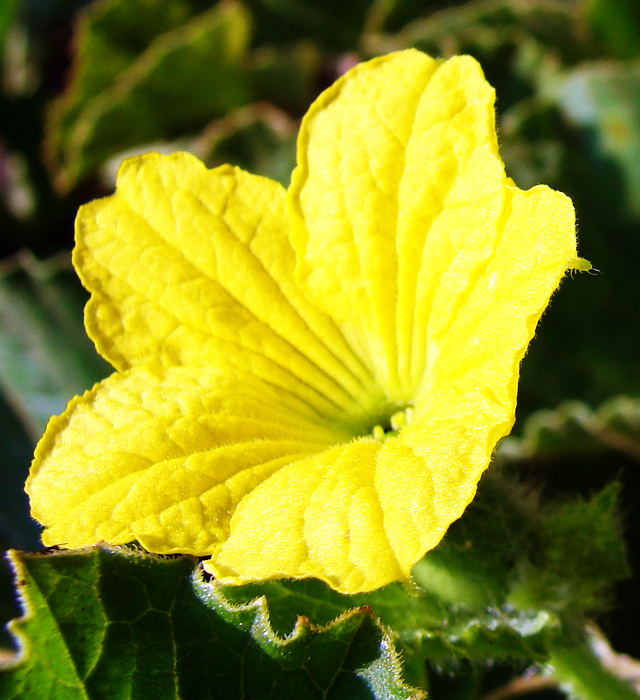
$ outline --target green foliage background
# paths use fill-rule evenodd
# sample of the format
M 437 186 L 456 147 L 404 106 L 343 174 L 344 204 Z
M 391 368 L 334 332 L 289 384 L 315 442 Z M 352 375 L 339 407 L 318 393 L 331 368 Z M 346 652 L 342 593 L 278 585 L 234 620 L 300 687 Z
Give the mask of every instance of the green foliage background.
M 228 161 L 288 184 L 299 121 L 315 96 L 358 61 L 411 45 L 441 58 L 462 52 L 476 56 L 496 90 L 500 144 L 508 172 L 523 189 L 542 182 L 571 195 L 576 207 L 581 252 L 600 272 L 565 281 L 544 317 L 523 365 L 516 430 L 502 444 L 473 504 L 437 549 L 416 566 L 416 591 L 392 587 L 365 597 L 344 598 L 315 581 L 275 583 L 223 590 L 192 574 L 197 563 L 187 558 L 160 560 L 132 550 L 96 550 L 83 554 L 13 555 L 18 577 L 35 613 L 12 628 L 32 651 L 14 670 L 0 672 L 0 697 L 83 697 L 150 697 L 393 697 L 416 697 L 426 687 L 434 700 L 489 698 L 531 668 L 547 668 L 552 675 L 530 698 L 640 698 L 597 649 L 596 620 L 616 650 L 640 658 L 638 575 L 640 568 L 640 274 L 640 5 L 634 0 L 222 0 L 0 0 L 0 438 L 0 546 L 34 552 L 39 537 L 22 489 L 32 450 L 49 416 L 110 371 L 85 336 L 81 322 L 85 295 L 69 265 L 73 220 L 78 204 L 112 191 L 116 166 L 123 156 L 148 150 L 193 152 L 211 166 Z M 143 671 L 130 671 L 132 658 L 144 665 L 154 638 L 153 658 L 162 673 L 173 667 L 187 644 L 195 660 L 151 686 Z M 0 572 L 0 621 L 20 614 L 8 566 Z M 36 647 L 43 634 L 72 656 L 71 667 L 51 672 L 51 649 Z M 135 601 L 129 608 L 112 592 L 114 579 L 122 580 Z M 182 632 L 169 632 L 175 603 L 184 612 Z M 251 679 L 226 657 L 255 663 Z M 232 669 L 222 678 L 204 676 L 210 666 Z M 72 601 L 87 600 L 86 618 L 78 618 Z M 3 632 L 0 645 L 9 651 L 17 639 Z M 220 640 L 204 652 L 202 639 Z

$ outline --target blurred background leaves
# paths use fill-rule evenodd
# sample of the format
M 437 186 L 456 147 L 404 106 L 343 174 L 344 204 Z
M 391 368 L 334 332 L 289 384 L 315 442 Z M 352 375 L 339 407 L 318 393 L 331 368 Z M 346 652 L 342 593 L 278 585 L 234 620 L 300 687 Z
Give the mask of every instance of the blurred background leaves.
M 498 449 L 496 464 L 533 491 L 545 514 L 535 530 L 541 558 L 528 569 L 514 560 L 495 570 L 511 572 L 510 596 L 557 596 L 556 607 L 567 604 L 567 586 L 574 586 L 574 601 L 601 595 L 596 569 L 608 567 L 610 582 L 626 573 L 610 516 L 613 501 L 619 502 L 632 574 L 640 572 L 640 360 L 640 4 L 631 0 L 222 0 L 0 0 L 0 435 L 4 444 L 0 461 L 0 545 L 34 550 L 38 539 L 22 489 L 32 449 L 48 415 L 61 411 L 67 400 L 110 372 L 84 335 L 81 310 L 86 297 L 69 264 L 75 211 L 82 202 L 111 192 L 121 157 L 149 150 L 194 152 L 211 167 L 226 161 L 289 184 L 299 120 L 317 94 L 358 61 L 411 45 L 439 57 L 468 52 L 479 60 L 496 91 L 500 143 L 507 170 L 521 188 L 543 183 L 570 194 L 577 209 L 580 252 L 601 272 L 565 280 L 544 317 L 522 368 L 517 429 Z M 618 584 L 599 619 L 616 648 L 640 657 L 640 605 L 635 577 Z M 459 661 L 453 687 L 442 674 L 431 689 L 435 697 L 477 697 L 477 671 Z M 562 569 L 566 549 L 590 552 L 580 535 L 590 517 L 611 558 L 610 563 L 586 553 L 576 572 Z M 0 615 L 4 620 L 16 613 L 8 573 L 0 578 Z M 452 547 L 443 546 L 438 556 L 450 556 Z M 523 496 L 519 503 L 525 511 L 531 499 Z

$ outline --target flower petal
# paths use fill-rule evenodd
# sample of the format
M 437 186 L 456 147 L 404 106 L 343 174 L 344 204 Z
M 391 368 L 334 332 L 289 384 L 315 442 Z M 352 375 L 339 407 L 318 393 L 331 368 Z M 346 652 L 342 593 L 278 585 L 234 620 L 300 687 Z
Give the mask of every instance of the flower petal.
M 465 400 L 463 396 L 478 392 L 510 412 L 515 408 L 519 365 L 534 334 L 537 323 L 570 263 L 576 256 L 575 220 L 573 207 L 568 197 L 543 186 L 524 192 L 507 183 L 505 211 L 497 232 L 493 254 L 468 277 L 453 284 L 443 279 L 436 295 L 426 334 L 427 356 L 426 369 L 416 399 L 416 407 L 426 406 L 433 415 L 452 415 Z
M 434 361 L 432 337 L 441 335 L 493 258 L 504 227 L 518 209 L 513 199 L 516 189 L 508 182 L 498 152 L 494 121 L 494 91 L 485 81 L 479 66 L 472 57 L 457 57 L 441 63 L 413 50 L 387 55 L 356 67 L 322 95 L 311 108 L 302 123 L 298 151 L 299 166 L 294 172 L 289 198 L 293 219 L 292 239 L 299 255 L 298 278 L 311 297 L 334 319 L 349 342 L 375 370 L 391 401 L 413 403 L 417 391 L 425 384 Z M 520 256 L 530 268 L 532 278 L 537 277 L 538 226 L 560 236 L 551 256 L 556 283 L 575 251 L 574 231 L 566 214 L 572 207 L 562 195 L 548 195 L 546 205 L 550 219 L 540 213 L 535 222 L 522 221 Z M 538 302 L 543 306 L 552 290 L 546 286 Z M 510 289 L 512 299 L 522 294 L 522 288 Z M 561 212 L 561 223 L 553 223 L 556 208 Z M 492 353 L 499 330 L 487 347 Z M 456 363 L 459 354 L 454 351 L 450 358 Z
M 180 366 L 226 367 L 247 370 L 300 396 L 322 415 L 368 414 L 380 395 L 371 374 L 351 350 L 330 318 L 309 304 L 293 280 L 294 254 L 288 239 L 289 222 L 285 207 L 285 192 L 278 183 L 226 166 L 210 171 L 193 156 L 179 152 L 170 156 L 150 154 L 125 161 L 119 173 L 116 195 L 82 206 L 77 219 L 77 242 L 73 261 L 92 297 L 86 312 L 86 326 L 101 354 L 119 370 L 144 365 L 153 368 Z
M 320 97 L 302 123 L 298 163 L 288 201 L 294 226 L 289 225 L 281 187 L 227 166 L 210 172 L 187 154 L 133 158 L 122 167 L 116 196 L 84 206 L 79 217 L 75 261 L 92 296 L 86 322 L 100 350 L 121 372 L 71 404 L 63 416 L 52 421 L 38 449 L 28 486 L 35 516 L 46 525 L 45 542 L 75 546 L 99 541 L 124 542 L 136 538 L 151 551 L 211 553 L 207 568 L 226 583 L 238 584 L 257 579 L 314 576 L 349 594 L 408 579 L 412 565 L 433 547 L 470 501 L 498 439 L 509 431 L 514 417 L 519 364 L 548 300 L 576 256 L 573 208 L 567 198 L 542 186 L 523 193 L 506 177 L 496 146 L 492 91 L 474 60 L 463 56 L 441 64 L 412 50 L 361 64 Z M 370 434 L 375 422 L 408 405 L 414 408 L 411 422 L 381 443 Z M 295 257 L 289 236 L 297 249 L 299 288 L 294 279 Z
M 451 420 L 417 421 L 383 444 L 369 438 L 349 442 L 331 424 L 306 414 L 298 399 L 247 374 L 225 377 L 202 368 L 169 368 L 158 374 L 135 367 L 123 374 L 115 374 L 70 404 L 63 416 L 52 419 L 38 448 L 27 487 L 34 516 L 45 525 L 43 543 L 77 547 L 104 541 L 116 544 L 138 540 L 147 550 L 162 553 L 182 552 L 200 555 L 213 554 L 209 569 L 226 582 L 238 584 L 257 579 L 316 576 L 344 593 L 372 590 L 396 580 L 408 580 L 413 563 L 439 542 L 451 521 L 459 516 L 471 497 L 496 437 L 487 433 L 482 408 L 478 402 Z
M 212 560 L 205 564 L 206 568 L 223 582 L 236 585 L 254 580 L 287 577 L 318 577 L 344 593 L 371 590 L 391 581 L 408 578 L 396 560 L 385 533 L 382 512 L 374 484 L 376 459 L 383 445 L 371 440 L 359 440 L 349 444 L 338 445 L 321 453 L 284 467 L 265 481 L 243 500 L 232 518 L 230 539 L 214 552 Z
M 70 404 L 63 416 L 52 419 L 38 448 L 27 487 L 34 517 L 44 524 L 43 543 L 79 547 L 105 541 L 116 544 L 137 540 L 150 552 L 214 555 L 216 573 L 228 582 L 240 583 L 258 578 L 317 576 L 344 592 L 371 590 L 395 580 L 407 580 L 414 560 L 439 541 L 449 522 L 434 510 L 433 476 L 423 455 L 417 456 L 397 438 L 382 444 L 369 437 L 349 442 L 329 424 L 303 414 L 297 398 L 243 373 L 231 378 L 200 368 L 168 368 L 159 374 L 135 368 L 112 376 Z
M 226 377 L 203 368 L 169 368 L 158 375 L 135 367 L 124 374 L 115 374 L 81 397 L 73 400 L 62 416 L 52 419 L 37 449 L 27 487 L 34 517 L 46 526 L 43 543 L 79 547 L 103 540 L 115 544 L 138 540 L 147 550 L 158 552 L 184 552 L 200 555 L 210 553 L 217 542 L 227 537 L 229 519 L 239 501 L 259 483 L 286 464 L 323 450 L 342 437 L 318 417 L 306 417 L 296 398 L 249 376 Z
M 244 498 L 230 520 L 230 537 L 216 548 L 205 568 L 226 584 L 239 585 L 256 580 L 287 577 L 317 577 L 343 593 L 366 592 L 399 580 L 409 581 L 411 568 L 426 552 L 436 546 L 452 522 L 459 517 L 471 499 L 497 439 L 510 424 L 504 410 L 479 395 L 452 418 L 442 417 L 418 421 L 402 430 L 399 436 L 382 443 L 364 438 L 285 465 Z

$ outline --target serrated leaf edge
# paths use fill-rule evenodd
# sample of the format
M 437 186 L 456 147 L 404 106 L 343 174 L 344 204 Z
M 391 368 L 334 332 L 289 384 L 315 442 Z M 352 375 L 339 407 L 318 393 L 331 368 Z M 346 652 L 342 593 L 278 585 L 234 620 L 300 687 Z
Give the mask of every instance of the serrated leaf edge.
M 208 604 L 223 613 L 235 615 L 244 612 L 254 612 L 254 617 L 249 631 L 254 640 L 266 652 L 270 644 L 282 649 L 294 642 L 303 641 L 313 635 L 329 631 L 361 615 L 368 615 L 381 630 L 380 655 L 367 669 L 362 670 L 357 674 L 371 684 L 377 667 L 384 663 L 390 669 L 399 689 L 407 692 L 407 700 L 427 700 L 427 695 L 421 690 L 407 685 L 402 677 L 403 670 L 399 652 L 393 641 L 395 635 L 392 630 L 383 624 L 369 605 L 363 605 L 348 609 L 325 625 L 317 625 L 303 615 L 298 616 L 292 632 L 282 638 L 274 631 L 270 621 L 268 602 L 266 595 L 261 595 L 246 603 L 236 603 L 231 601 L 224 595 L 223 586 L 214 580 L 210 582 L 204 579 L 204 573 L 201 567 L 197 567 L 192 574 L 192 584 L 197 594 Z
M 19 552 L 15 550 L 9 550 L 4 554 L 15 577 L 15 586 L 16 594 L 22 610 L 22 615 L 9 621 L 6 626 L 16 646 L 16 650 L 0 658 L 0 672 L 11 670 L 28 661 L 31 651 L 31 642 L 27 634 L 20 628 L 34 616 L 35 610 L 26 592 L 25 572 L 18 556 Z
M 522 437 L 508 436 L 499 443 L 496 452 L 497 457 L 508 461 L 527 460 L 537 455 L 536 436 L 538 430 L 545 428 L 560 436 L 569 423 L 574 422 L 591 438 L 597 443 L 600 450 L 612 450 L 623 453 L 635 460 L 640 461 L 640 442 L 608 425 L 612 418 L 624 415 L 624 408 L 637 407 L 640 414 L 640 401 L 632 397 L 619 395 L 606 400 L 594 409 L 584 402 L 576 400 L 566 400 L 553 409 L 542 409 L 532 414 L 526 420 L 522 430 Z

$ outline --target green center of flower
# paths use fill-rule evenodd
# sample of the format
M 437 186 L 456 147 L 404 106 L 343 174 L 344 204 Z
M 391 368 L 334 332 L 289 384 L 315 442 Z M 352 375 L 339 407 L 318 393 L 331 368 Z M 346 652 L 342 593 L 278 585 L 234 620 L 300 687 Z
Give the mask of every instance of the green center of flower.
M 387 421 L 375 425 L 372 430 L 372 434 L 375 439 L 381 442 L 385 441 L 391 437 L 397 436 L 400 430 L 411 421 L 412 407 L 405 407 L 391 415 Z

